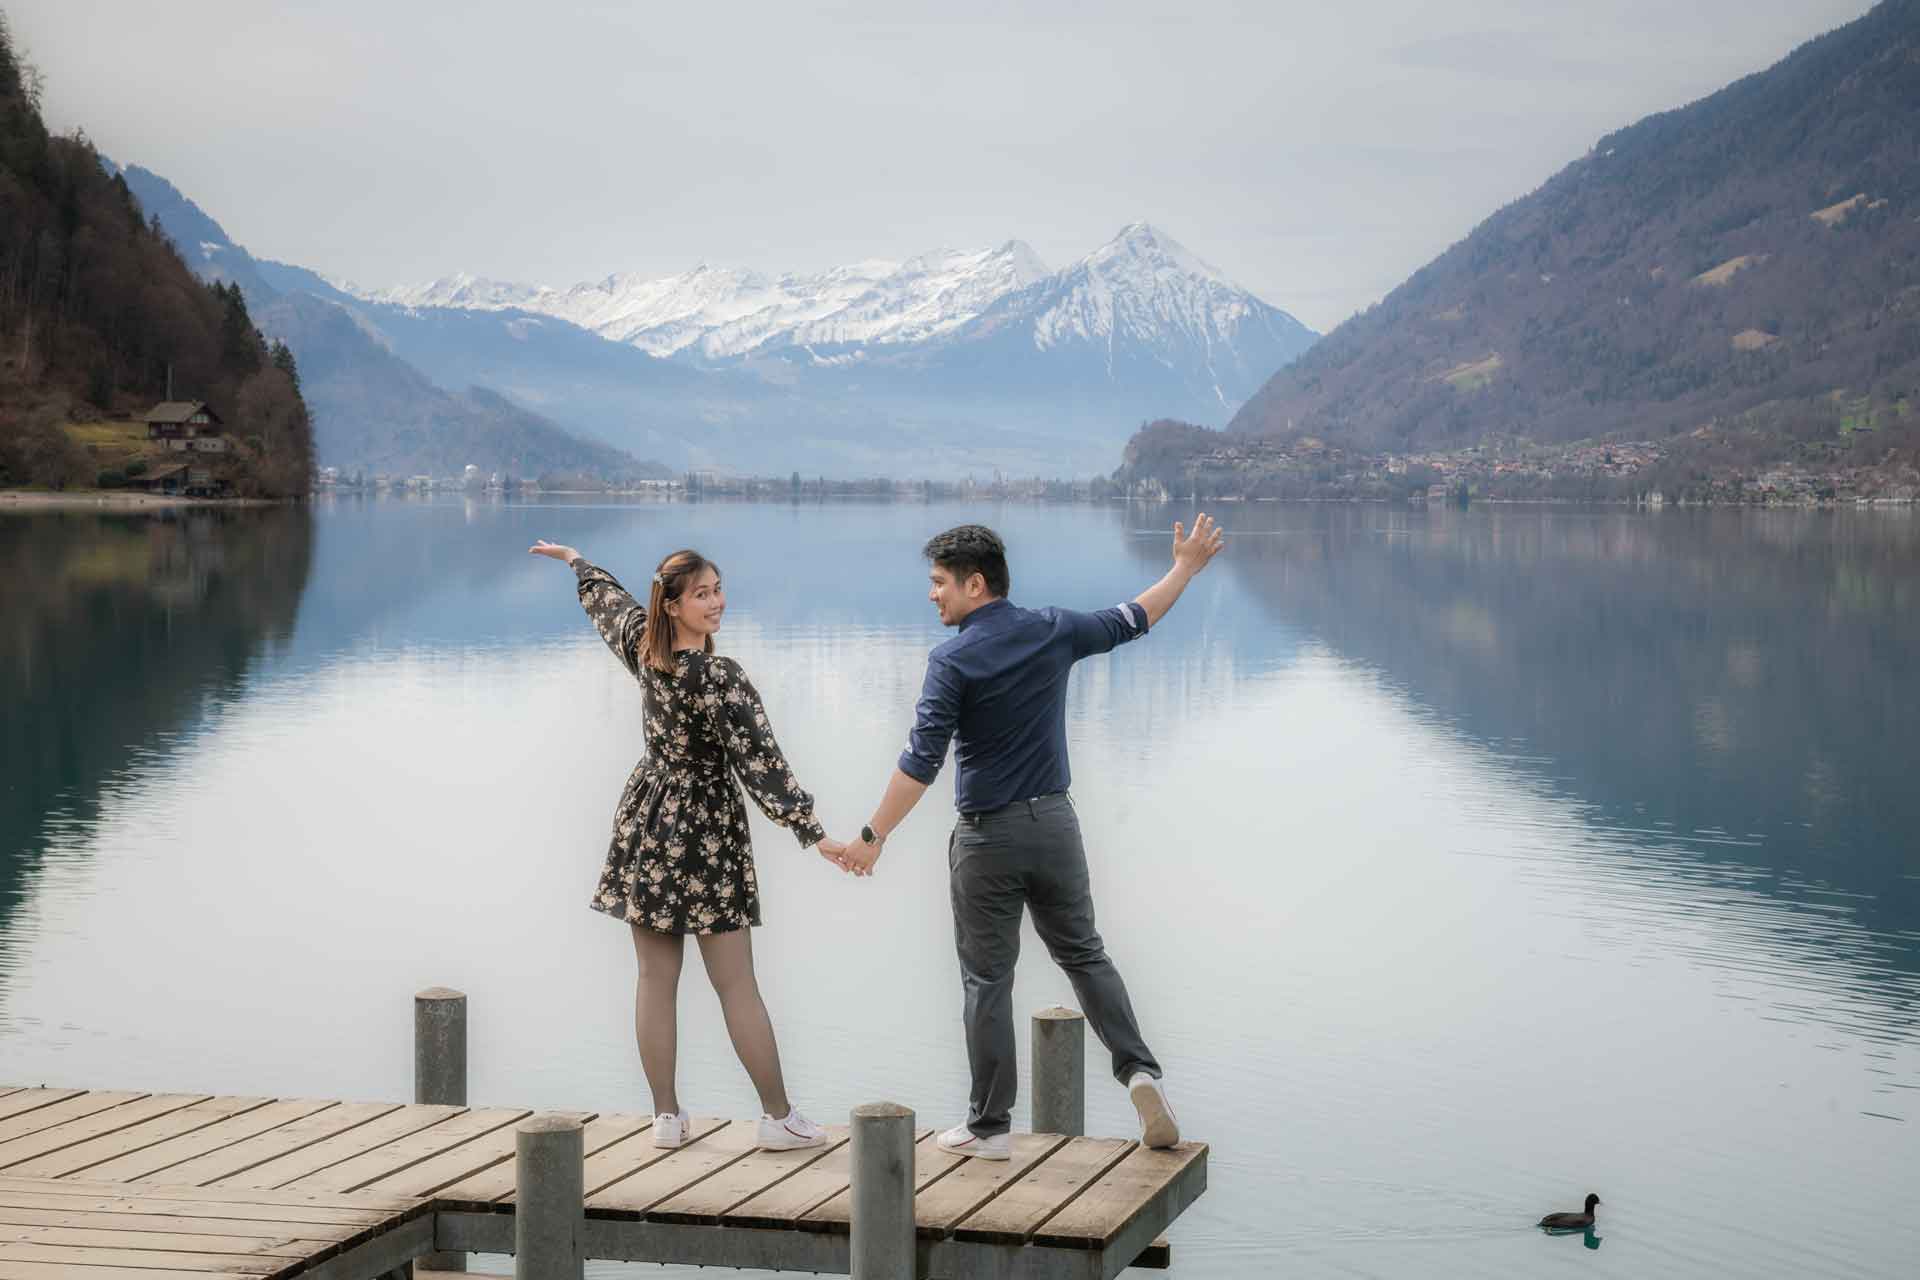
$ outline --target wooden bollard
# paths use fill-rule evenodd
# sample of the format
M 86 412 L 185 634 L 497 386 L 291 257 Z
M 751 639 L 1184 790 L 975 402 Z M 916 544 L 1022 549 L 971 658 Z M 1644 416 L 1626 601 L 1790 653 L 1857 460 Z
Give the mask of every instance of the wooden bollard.
M 1036 1133 L 1054 1133 L 1077 1137 L 1085 1134 L 1085 1018 L 1080 1012 L 1055 1005 L 1034 1014 L 1031 1021 L 1032 1131 Z
M 464 1106 L 467 1101 L 467 998 L 465 994 L 445 987 L 432 987 L 416 993 L 414 1011 L 415 1103 Z M 458 1272 L 466 1270 L 465 1253 L 435 1252 L 418 1259 L 416 1269 Z
M 516 1196 L 514 1220 L 514 1274 L 517 1280 L 581 1280 L 583 1273 L 581 1235 L 584 1218 L 584 1165 L 583 1126 L 578 1119 L 555 1115 L 537 1115 L 520 1123 L 516 1131 Z
M 851 1174 L 850 1273 L 852 1280 L 914 1280 L 916 1273 L 914 1203 L 914 1111 L 890 1102 L 854 1107 L 851 1117 Z

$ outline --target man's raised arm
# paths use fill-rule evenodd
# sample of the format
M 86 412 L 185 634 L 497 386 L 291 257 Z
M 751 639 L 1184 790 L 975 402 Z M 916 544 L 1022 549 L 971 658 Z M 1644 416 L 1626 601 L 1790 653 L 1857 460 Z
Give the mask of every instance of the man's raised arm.
M 1173 527 L 1173 566 L 1162 578 L 1134 599 L 1146 613 L 1147 625 L 1150 629 L 1171 609 L 1193 577 L 1203 570 L 1224 547 L 1224 534 L 1215 521 L 1203 512 L 1196 516 L 1191 534 L 1185 533 L 1182 523 L 1176 522 Z

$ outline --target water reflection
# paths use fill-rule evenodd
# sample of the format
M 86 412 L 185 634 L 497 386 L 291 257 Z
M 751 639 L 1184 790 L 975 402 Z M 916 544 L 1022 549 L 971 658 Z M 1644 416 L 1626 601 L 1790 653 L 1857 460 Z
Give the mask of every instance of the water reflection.
M 1920 520 L 1887 515 L 1727 512 L 1430 511 L 1342 506 L 1237 508 L 1227 572 L 1275 618 L 1374 668 L 1448 726 L 1481 744 L 1490 757 L 1578 803 L 1563 836 L 1567 853 L 1604 878 L 1583 875 L 1584 890 L 1658 929 L 1685 934 L 1688 914 L 1712 910 L 1716 927 L 1696 958 L 1724 969 L 1736 988 L 1755 951 L 1722 949 L 1727 930 L 1764 944 L 1765 982 L 1841 991 L 1842 1009 L 1823 999 L 1821 1014 L 1867 1035 L 1910 1036 L 1920 1009 L 1920 792 L 1909 780 L 1920 698 L 1911 637 L 1920 631 Z M 1547 878 L 1569 874 L 1557 860 L 1537 868 Z
M 1250 507 L 1229 512 L 1237 544 L 1149 640 L 1079 669 L 1068 714 L 1079 802 L 1108 936 L 1195 1132 L 1220 1138 L 1214 1185 L 1175 1235 L 1182 1274 L 1539 1275 L 1558 1264 L 1611 1274 L 1893 1274 L 1915 1245 L 1899 1206 L 1913 1161 L 1906 1098 L 1920 1085 L 1910 956 L 1914 917 L 1886 887 L 1915 827 L 1911 799 L 1888 790 L 1897 736 L 1850 737 L 1874 700 L 1911 706 L 1913 674 L 1886 636 L 1913 619 L 1899 570 L 1915 548 L 1900 523 L 1660 527 L 1644 516 Z M 6 1075 L 98 1085 L 383 1098 L 407 1087 L 406 996 L 448 981 L 473 994 L 476 1100 L 626 1110 L 642 1104 L 630 1028 L 630 947 L 586 907 L 614 796 L 640 746 L 639 700 L 580 615 L 565 572 L 523 553 L 535 535 L 571 542 L 633 581 L 675 546 L 701 546 L 726 567 L 732 603 L 723 645 L 755 674 L 788 752 L 834 828 L 864 817 L 898 749 L 929 647 L 944 636 L 923 598 L 920 541 L 943 526 L 983 518 L 1010 538 L 1018 600 L 1095 607 L 1130 595 L 1161 572 L 1172 513 L 1134 509 L 340 503 L 315 509 L 304 602 L 237 646 L 244 673 L 147 734 L 159 747 L 93 769 L 83 821 L 61 800 L 30 835 L 48 848 L 31 906 L 0 930 L 32 960 L 4 972 Z M 821 1115 L 892 1095 L 940 1116 L 966 1091 L 944 881 L 945 781 L 896 838 L 882 876 L 850 882 L 762 823 L 755 838 L 769 922 L 756 943 L 795 1085 Z M 685 1082 L 704 1111 L 745 1115 L 755 1104 L 712 1000 L 690 983 L 681 1015 Z M 1525 1227 L 1575 1179 L 1620 1190 L 1603 1255 L 1547 1244 Z M 1017 999 L 1033 1007 L 1072 995 L 1030 938 Z M 102 714 L 102 699 L 35 703 L 26 740 Z M 1125 1131 L 1124 1094 L 1090 1079 L 1089 1126 Z M 1703 1241 L 1696 1226 L 1761 1202 L 1769 1213 L 1742 1236 Z M 1786 680 L 1813 656 L 1852 663 L 1812 694 Z M 241 548 L 228 546 L 196 608 L 218 614 Z M 109 662 L 117 636 L 72 659 L 81 671 Z M 1776 805 L 1772 792 L 1811 770 L 1818 784 Z
M 311 563 L 312 523 L 304 509 L 176 510 L 155 515 L 39 514 L 0 516 L 0 706 L 0 775 L 8 780 L 0 796 L 0 971 L 11 966 L 17 938 L 6 929 L 55 834 L 87 828 L 116 779 L 145 751 L 161 748 L 209 704 L 232 696 L 262 654 L 284 644 L 291 633 Z

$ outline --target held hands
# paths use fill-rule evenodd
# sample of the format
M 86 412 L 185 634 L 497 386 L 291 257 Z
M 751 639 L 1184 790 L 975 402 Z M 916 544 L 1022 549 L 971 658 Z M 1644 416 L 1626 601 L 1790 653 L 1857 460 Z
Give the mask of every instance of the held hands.
M 885 838 L 883 835 L 877 842 L 871 843 L 864 840 L 857 840 L 847 845 L 843 856 L 845 868 L 848 872 L 856 876 L 870 876 L 885 844 Z
M 537 540 L 533 546 L 529 548 L 529 554 L 548 557 L 567 565 L 581 554 L 572 547 L 543 540 Z
M 822 856 L 845 872 L 857 876 L 869 876 L 885 842 L 884 837 L 877 843 L 870 844 L 863 840 L 857 840 L 851 843 L 840 842 L 828 838 L 821 841 L 816 845 Z
M 1176 567 L 1184 570 L 1190 575 L 1200 573 L 1224 547 L 1224 532 L 1213 519 L 1204 513 L 1199 513 L 1195 519 L 1191 534 L 1184 534 L 1182 523 L 1176 521 L 1173 527 L 1173 560 Z

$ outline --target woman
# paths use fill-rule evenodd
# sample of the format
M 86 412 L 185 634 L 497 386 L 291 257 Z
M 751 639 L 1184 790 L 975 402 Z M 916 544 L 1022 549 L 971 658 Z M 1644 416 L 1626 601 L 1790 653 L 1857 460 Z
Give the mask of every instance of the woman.
M 649 750 L 630 775 L 616 811 L 610 851 L 591 906 L 629 923 L 638 966 L 635 1020 L 640 1057 L 653 1097 L 655 1146 L 672 1149 L 688 1141 L 690 1118 L 678 1099 L 675 1082 L 677 990 L 685 935 L 695 935 L 734 1047 L 762 1101 L 758 1146 L 782 1150 L 822 1145 L 826 1132 L 793 1107 L 785 1090 L 774 1033 L 754 975 L 749 927 L 762 922 L 741 783 L 768 817 L 835 862 L 845 846 L 828 840 L 778 747 L 760 699 L 735 660 L 715 655 L 713 639 L 726 605 L 718 568 L 692 549 L 666 556 L 652 578 L 649 602 L 643 609 L 610 573 L 585 561 L 574 548 L 539 540 L 529 551 L 573 567 L 582 604 L 603 639 L 641 683 Z

